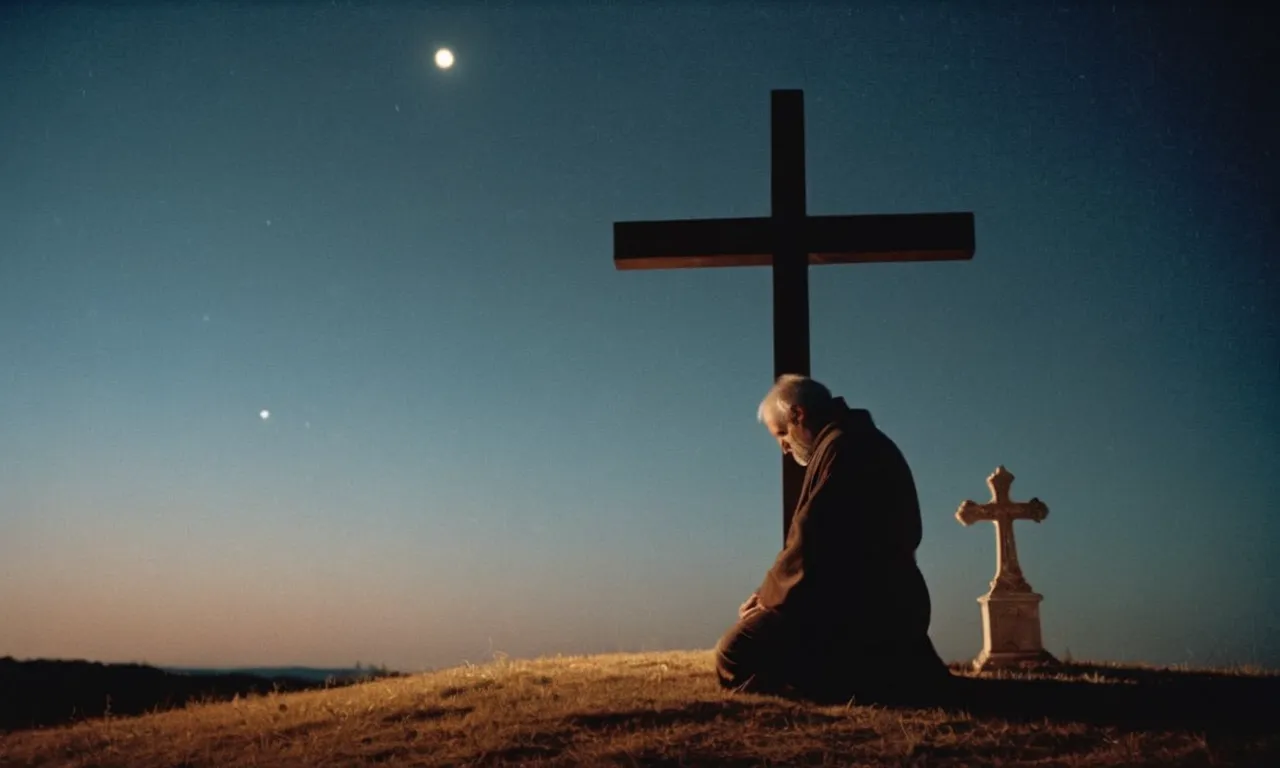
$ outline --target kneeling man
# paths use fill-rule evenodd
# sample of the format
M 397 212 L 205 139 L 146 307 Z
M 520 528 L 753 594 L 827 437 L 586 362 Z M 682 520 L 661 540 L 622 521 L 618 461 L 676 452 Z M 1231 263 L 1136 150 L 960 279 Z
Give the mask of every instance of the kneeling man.
M 929 593 L 914 556 L 922 535 L 919 505 L 911 471 L 896 445 L 875 426 L 867 410 L 851 409 L 819 382 L 799 375 L 779 377 L 759 407 L 758 418 L 806 473 L 785 543 L 758 590 L 739 608 L 739 619 L 716 647 L 717 673 L 723 686 L 738 690 L 874 700 L 915 699 L 932 692 L 950 676 L 928 637 L 931 608 Z

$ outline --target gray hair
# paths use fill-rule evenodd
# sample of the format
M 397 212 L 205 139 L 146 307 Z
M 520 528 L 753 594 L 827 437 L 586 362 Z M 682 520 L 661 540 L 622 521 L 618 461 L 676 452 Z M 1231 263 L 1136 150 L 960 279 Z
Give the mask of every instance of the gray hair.
M 792 407 L 798 405 L 811 415 L 822 413 L 827 410 L 833 398 L 828 388 L 810 377 L 798 374 L 782 374 L 776 381 L 758 407 L 757 417 L 760 422 L 767 424 L 767 416 L 770 411 L 786 416 Z

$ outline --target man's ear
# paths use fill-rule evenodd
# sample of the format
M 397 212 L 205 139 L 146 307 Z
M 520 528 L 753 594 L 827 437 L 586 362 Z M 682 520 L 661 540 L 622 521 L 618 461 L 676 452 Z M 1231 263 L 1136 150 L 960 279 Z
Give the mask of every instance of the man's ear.
M 804 408 L 798 405 L 792 405 L 789 412 L 789 415 L 791 423 L 801 426 L 805 425 L 805 420 L 806 414 Z

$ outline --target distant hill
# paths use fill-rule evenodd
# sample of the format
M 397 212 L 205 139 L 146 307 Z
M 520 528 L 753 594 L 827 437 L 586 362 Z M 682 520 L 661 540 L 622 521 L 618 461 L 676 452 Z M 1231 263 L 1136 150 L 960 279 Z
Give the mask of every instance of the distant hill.
M 0 733 L 0 765 L 152 768 L 242 766 L 468 766 L 473 765 L 616 766 L 944 766 L 960 768 L 977 765 L 1132 766 L 1279 766 L 1280 760 L 1280 678 L 1272 674 L 1073 663 L 1047 671 L 974 675 L 959 668 L 949 700 L 919 707 L 864 706 L 851 702 L 823 705 L 769 696 L 737 695 L 722 691 L 716 683 L 710 651 L 697 651 L 499 661 L 341 688 L 259 696 L 129 718 L 102 718 L 65 727 Z
M 171 667 L 164 667 L 160 669 L 178 674 L 195 675 L 249 675 L 268 679 L 287 678 L 316 682 L 346 683 L 391 676 L 397 676 L 401 673 L 380 668 L 367 667 L 349 668 L 320 668 L 292 666 L 286 667 L 201 668 Z
M 79 660 L 18 660 L 4 656 L 0 661 L 0 731 L 60 724 L 76 720 L 107 715 L 133 715 L 181 706 L 194 701 L 215 701 L 274 691 L 295 691 L 346 684 L 392 674 L 370 669 L 352 670 L 316 670 L 305 668 L 260 669 L 252 672 L 207 670 L 187 672 L 164 669 L 142 664 L 108 664 Z

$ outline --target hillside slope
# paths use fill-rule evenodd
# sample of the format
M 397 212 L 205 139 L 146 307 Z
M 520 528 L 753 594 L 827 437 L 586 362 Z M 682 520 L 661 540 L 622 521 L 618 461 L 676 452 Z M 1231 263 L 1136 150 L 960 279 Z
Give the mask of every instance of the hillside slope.
M 947 708 L 897 709 L 874 706 L 820 706 L 770 697 L 726 694 L 713 679 L 711 654 L 705 651 L 611 655 L 497 662 L 319 691 L 264 695 L 129 718 L 106 718 L 65 727 L 0 734 L 0 765 L 130 766 L 137 768 L 185 766 L 506 765 L 955 765 L 1035 763 L 1039 765 L 1280 765 L 1280 738 L 1275 735 L 1280 676 L 1076 665 L 1054 675 L 995 679 L 964 677 L 955 703 Z

